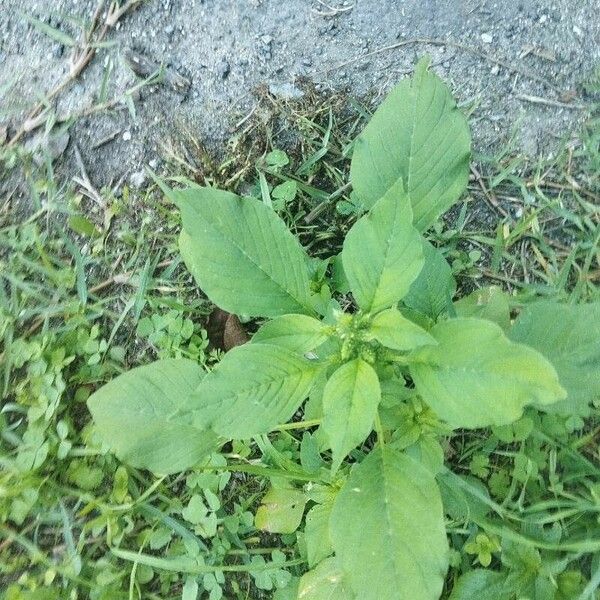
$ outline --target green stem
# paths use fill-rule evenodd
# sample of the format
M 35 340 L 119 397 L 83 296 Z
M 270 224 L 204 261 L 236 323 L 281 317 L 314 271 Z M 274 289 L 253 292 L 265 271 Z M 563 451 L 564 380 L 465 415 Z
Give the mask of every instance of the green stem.
M 282 431 L 300 429 L 305 429 L 317 426 L 321 424 L 321 419 L 311 419 L 313 420 L 308 420 L 288 423 L 280 425 L 275 428 L 276 431 Z

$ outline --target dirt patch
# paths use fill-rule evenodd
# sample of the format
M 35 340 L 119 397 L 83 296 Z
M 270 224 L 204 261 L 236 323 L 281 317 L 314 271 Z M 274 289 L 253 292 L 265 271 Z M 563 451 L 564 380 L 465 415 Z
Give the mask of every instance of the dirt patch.
M 344 89 L 358 98 L 370 92 L 375 105 L 400 78 L 410 72 L 420 54 L 430 53 L 434 70 L 449 81 L 462 106 L 470 112 L 476 150 L 487 153 L 514 133 L 517 147 L 531 156 L 551 152 L 555 141 L 578 125 L 590 104 L 581 85 L 600 58 L 600 24 L 595 0 L 361 0 L 323 3 L 318 0 L 148 0 L 127 16 L 108 35 L 109 46 L 101 48 L 81 77 L 53 103 L 58 116 L 75 114 L 98 101 L 104 74 L 108 71 L 107 98 L 118 98 L 137 81 L 125 55 L 132 50 L 190 81 L 189 89 L 165 84 L 144 88 L 134 95 L 135 115 L 122 104 L 110 111 L 77 120 L 71 128 L 71 142 L 65 154 L 67 168 L 73 164 L 74 144 L 79 147 L 93 183 L 98 186 L 124 179 L 141 184 L 144 165 L 164 157 L 170 138 L 187 131 L 215 150 L 220 147 L 236 123 L 256 107 L 255 86 L 265 83 L 274 95 L 284 99 L 298 97 L 304 92 L 295 82 L 303 76 L 322 89 Z M 94 0 L 23 0 L 18 8 L 13 0 L 0 0 L 0 70 L 2 74 L 0 124 L 18 125 L 25 109 L 67 73 L 70 47 L 46 36 L 23 17 L 24 12 L 75 38 L 78 34 L 76 20 L 89 19 L 98 3 Z M 357 60 L 358 56 L 415 38 L 430 38 L 437 43 L 413 42 Z

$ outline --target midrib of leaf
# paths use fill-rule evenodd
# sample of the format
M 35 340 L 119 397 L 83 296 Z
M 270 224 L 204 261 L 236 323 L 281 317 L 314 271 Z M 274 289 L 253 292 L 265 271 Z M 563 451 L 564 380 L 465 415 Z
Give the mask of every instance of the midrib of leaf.
M 386 461 L 387 451 L 385 446 L 381 446 L 382 473 L 384 481 L 383 489 L 384 489 L 384 512 L 389 540 L 391 541 L 395 540 L 406 549 L 408 554 L 412 557 L 413 564 L 417 565 L 422 577 L 422 581 L 427 581 L 429 577 L 425 571 L 421 562 L 415 555 L 413 550 L 409 543 L 398 536 L 394 534 L 393 522 L 388 507 L 394 499 L 399 500 L 397 491 L 388 489 L 392 484 L 386 476 L 388 469 L 386 466 Z M 394 553 L 393 551 L 388 553 L 388 563 L 392 564 L 395 575 L 398 575 L 398 569 L 394 559 Z
M 407 168 L 406 185 L 407 193 L 412 202 L 410 195 L 412 187 L 411 175 L 412 167 L 413 154 L 414 134 L 416 129 L 417 121 L 416 115 L 417 99 L 418 95 L 417 90 L 417 83 L 416 78 L 411 87 L 413 92 L 412 97 L 412 105 L 411 114 L 412 118 L 411 131 L 409 138 L 409 148 L 407 164 Z M 421 83 L 422 76 L 419 79 L 419 83 Z
M 382 275 L 388 265 L 387 263 L 387 259 L 390 253 L 390 249 L 394 235 L 398 219 L 399 205 L 397 201 L 395 204 L 394 218 L 392 226 L 390 229 L 390 233 L 385 241 L 385 246 L 383 254 L 383 261 L 378 272 L 377 284 L 369 304 L 369 309 L 371 309 L 380 291 L 382 283 Z M 372 228 L 373 224 L 371 224 Z

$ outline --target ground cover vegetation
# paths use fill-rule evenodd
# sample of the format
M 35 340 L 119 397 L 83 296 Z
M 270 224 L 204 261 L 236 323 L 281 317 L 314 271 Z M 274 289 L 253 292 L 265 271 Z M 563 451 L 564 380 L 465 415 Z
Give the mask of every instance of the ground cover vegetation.
M 552 157 L 533 164 L 512 151 L 510 139 L 497 156 L 471 156 L 467 106 L 457 108 L 446 86 L 421 62 L 390 94 L 372 116 L 346 98 L 332 97 L 275 107 L 269 119 L 252 119 L 232 142 L 227 159 L 216 165 L 198 144 L 171 150 L 171 160 L 143 196 L 103 190 L 93 209 L 84 196 L 56 181 L 50 162 L 38 169 L 19 147 L 3 151 L 3 170 L 23 168 L 31 194 L 31 210 L 5 204 L 2 230 L 2 460 L 0 557 L 6 598 L 399 598 L 582 599 L 597 597 L 600 578 L 598 415 L 600 394 L 598 132 L 595 120 Z

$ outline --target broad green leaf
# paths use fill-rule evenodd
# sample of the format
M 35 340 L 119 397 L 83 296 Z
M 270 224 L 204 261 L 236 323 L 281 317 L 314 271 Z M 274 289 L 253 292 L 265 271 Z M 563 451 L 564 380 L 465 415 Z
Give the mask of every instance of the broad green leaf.
M 329 528 L 329 522 L 333 504 L 333 497 L 324 503 L 314 505 L 307 513 L 304 533 L 307 553 L 308 564 L 311 568 L 328 556 L 332 554 L 333 550 L 330 537 Z
M 197 600 L 199 588 L 199 586 L 195 578 L 188 576 L 182 589 L 182 595 L 181 600 Z
M 448 564 L 448 549 L 440 495 L 434 478 L 426 468 L 405 454 L 387 446 L 373 450 L 362 463 L 353 469 L 348 480 L 336 498 L 331 516 L 330 527 L 333 546 L 356 597 L 362 600 L 437 600 L 441 593 Z
M 453 588 L 449 600 L 509 600 L 513 595 L 513 591 L 510 586 L 505 585 L 506 578 L 506 574 L 491 570 L 483 569 L 476 569 L 466 573 L 459 578 Z
M 333 557 L 324 560 L 314 569 L 304 574 L 300 580 L 297 599 L 300 600 L 354 600 L 354 596 L 347 586 L 346 578 L 341 568 L 337 558 Z
M 374 420 L 381 397 L 381 392 L 378 377 L 373 368 L 364 360 L 357 358 L 340 366 L 327 381 L 323 397 L 323 409 L 324 415 L 321 427 L 325 433 L 332 449 L 332 469 L 335 473 L 349 452 L 364 441 L 372 430 Z
M 466 476 L 462 477 L 447 469 L 441 472 L 436 478 L 442 498 L 445 513 L 457 521 L 471 521 L 480 522 L 494 508 L 494 504 L 490 497 L 486 485 L 478 478 Z
M 380 105 L 354 145 L 350 175 L 354 190 L 365 206 L 370 207 L 400 180 L 403 184 L 412 205 L 415 227 L 420 231 L 426 230 L 442 214 L 456 202 L 466 187 L 469 173 L 470 137 L 467 121 L 456 105 L 446 85 L 434 74 L 427 70 L 427 61 L 422 59 L 416 67 L 414 77 L 400 82 Z
M 498 325 L 505 331 L 509 329 L 511 324 L 510 315 L 510 308 L 509 297 L 497 286 L 491 286 L 474 291 L 469 295 L 455 302 L 454 306 L 457 316 L 462 317 L 473 317 L 490 320 Z
M 516 321 L 509 335 L 515 341 L 529 345 L 543 354 L 554 366 L 558 374 L 561 384 L 567 391 L 567 398 L 563 401 L 546 408 L 549 412 L 556 412 L 563 415 L 588 415 L 588 403 L 600 399 L 600 303 L 584 304 L 575 306 L 546 302 L 538 302 L 525 308 Z
M 202 429 L 211 429 L 223 437 L 241 439 L 269 432 L 276 426 L 289 420 L 308 394 L 318 370 L 318 365 L 280 346 L 254 343 L 237 347 L 228 352 L 220 363 L 204 379 L 193 395 L 196 405 L 195 424 Z
M 303 354 L 313 350 L 328 339 L 327 326 L 316 319 L 305 315 L 294 314 L 277 317 L 261 326 L 252 339 L 253 342 L 265 343 L 284 347 L 296 353 Z
M 180 237 L 180 250 L 186 264 L 200 287 L 213 302 L 229 312 L 251 316 L 276 316 L 289 313 L 312 313 L 306 255 L 298 242 L 275 212 L 257 199 L 241 198 L 234 194 L 215 189 L 196 186 L 183 190 L 167 190 L 168 196 L 181 210 L 184 228 Z
M 210 453 L 217 447 L 217 437 L 213 432 L 196 428 L 192 422 L 192 410 L 197 406 L 191 395 L 205 376 L 203 369 L 192 361 L 185 359 L 166 359 L 133 369 L 112 380 L 89 397 L 88 405 L 101 438 L 123 461 L 136 467 L 145 468 L 161 474 L 170 474 L 191 467 Z
M 257 510 L 255 518 L 255 524 L 258 529 L 273 533 L 287 534 L 292 533 L 297 529 L 301 522 L 306 502 L 306 498 L 304 494 L 301 490 L 290 487 L 272 487 L 263 498 L 261 505 Z
M 442 471 L 444 467 L 444 451 L 442 447 L 435 436 L 430 434 L 420 435 L 418 440 L 413 444 L 405 448 L 405 452 L 418 462 L 427 468 L 432 474 L 436 475 Z
M 410 372 L 417 390 L 436 413 L 452 427 L 474 428 L 507 424 L 519 419 L 526 405 L 547 405 L 565 397 L 565 392 L 559 383 L 556 372 L 550 363 L 540 354 L 531 348 L 510 341 L 499 326 L 489 321 L 470 318 L 458 318 L 438 323 L 430 332 L 440 345 L 422 347 L 412 354 Z
M 421 237 L 412 225 L 412 215 L 410 207 L 402 190 L 402 183 L 397 183 L 375 205 L 369 213 L 358 220 L 349 231 L 343 244 L 342 257 L 344 270 L 354 297 L 360 308 L 367 312 L 377 312 L 394 304 L 404 296 L 422 268 L 424 261 L 422 251 Z
M 447 310 L 456 291 L 456 284 L 450 266 L 440 251 L 427 241 L 423 239 L 424 266 L 402 301 L 408 307 L 434 319 Z
M 406 351 L 414 349 L 421 346 L 431 344 L 436 345 L 437 341 L 426 331 L 405 317 L 395 308 L 391 308 L 376 315 L 372 322 L 369 330 L 373 335 L 383 346 L 400 351 Z

